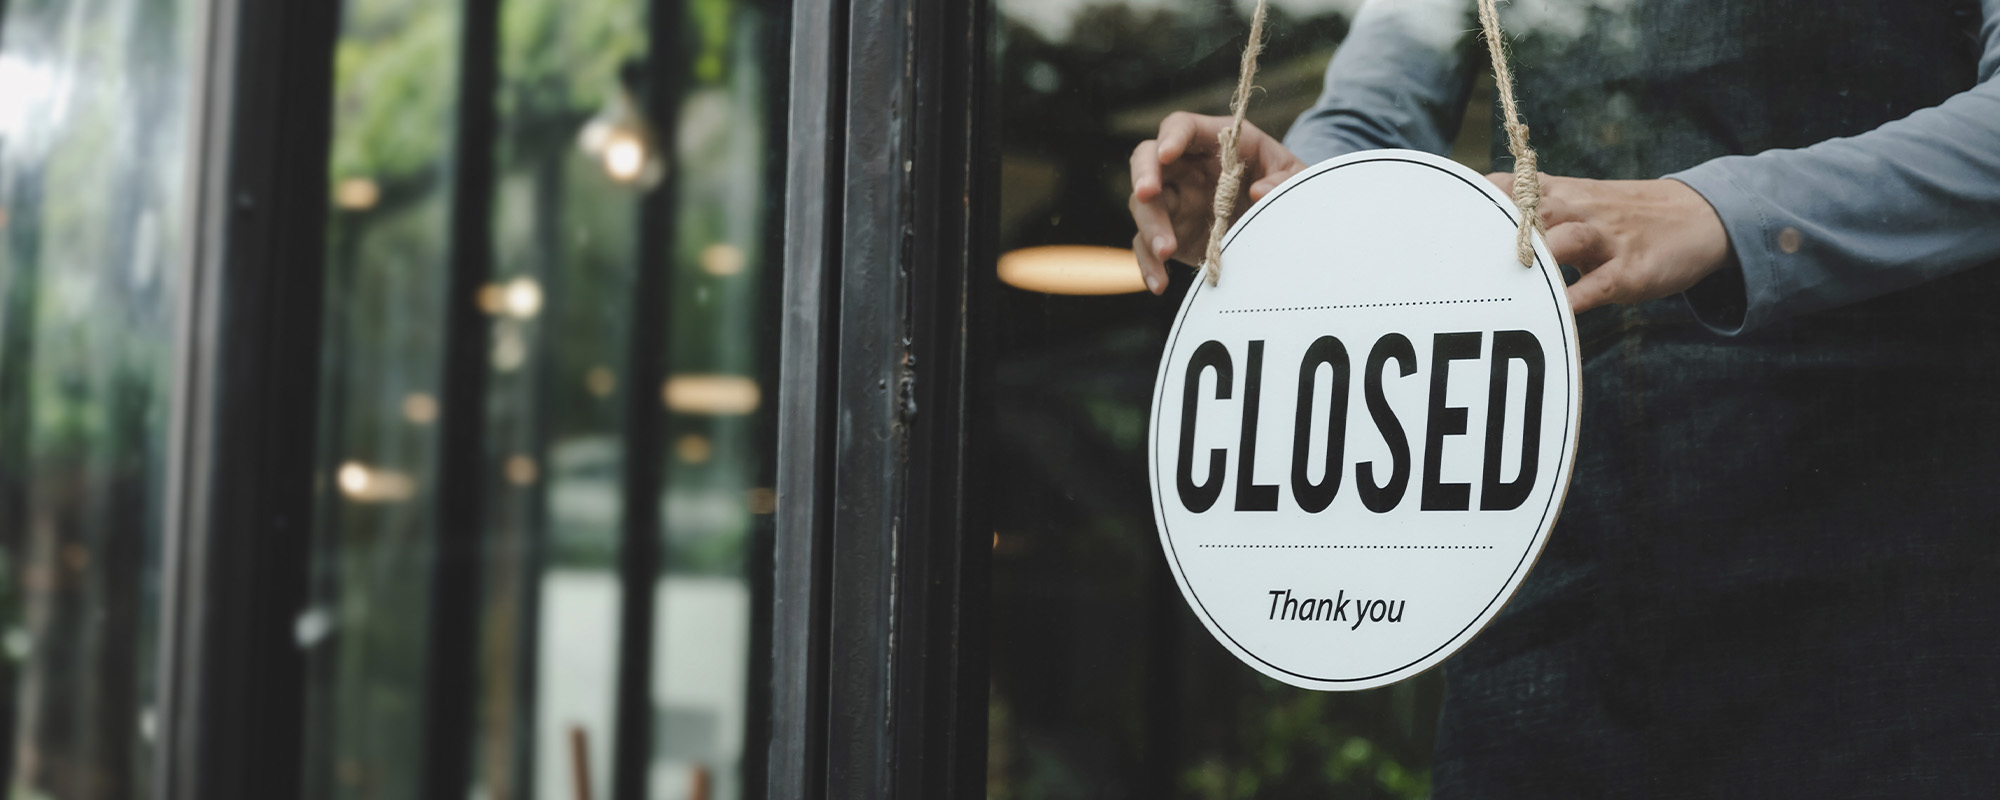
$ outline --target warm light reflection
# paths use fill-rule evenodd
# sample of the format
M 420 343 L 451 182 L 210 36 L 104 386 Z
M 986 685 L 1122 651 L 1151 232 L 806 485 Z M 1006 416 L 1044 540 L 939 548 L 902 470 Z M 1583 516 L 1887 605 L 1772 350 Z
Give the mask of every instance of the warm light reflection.
M 681 461 L 688 464 L 700 464 L 705 463 L 713 456 L 713 446 L 708 438 L 697 434 L 685 434 L 676 441 L 676 452 Z
M 368 467 L 356 461 L 347 461 L 340 466 L 336 474 L 336 482 L 343 494 L 353 501 L 366 503 L 387 502 L 406 500 L 414 494 L 414 482 L 407 474 L 392 470 Z
M 609 397 L 616 388 L 616 374 L 609 368 L 601 365 L 592 367 L 586 372 L 585 383 L 587 390 L 593 395 L 599 397 Z
M 715 243 L 707 246 L 700 252 L 699 261 L 702 269 L 711 275 L 722 276 L 736 275 L 742 271 L 745 265 L 746 257 L 741 249 L 726 243 Z
M 757 487 L 746 491 L 746 504 L 752 514 L 763 515 L 774 513 L 776 509 L 776 494 L 774 488 L 764 487 Z
M 357 177 L 340 180 L 335 189 L 335 201 L 341 208 L 353 211 L 366 210 L 375 206 L 380 200 L 380 187 L 373 179 Z
M 1031 291 L 1068 295 L 1105 295 L 1138 292 L 1146 290 L 1135 256 L 1130 250 L 1110 247 L 1072 245 L 1051 245 L 1014 250 L 1001 256 L 997 268 L 1000 279 L 1008 285 Z
M 665 382 L 662 392 L 663 401 L 669 409 L 677 413 L 701 415 L 746 415 L 755 411 L 761 402 L 761 393 L 755 380 L 742 376 L 702 374 L 672 376 Z
M 505 286 L 498 284 L 486 284 L 480 288 L 476 296 L 476 302 L 481 311 L 489 315 L 499 315 L 505 313 L 507 306 L 507 300 Z
M 542 308 L 544 300 L 542 289 L 535 279 L 523 276 L 515 278 L 505 283 L 490 283 L 481 287 L 476 298 L 477 305 L 486 315 L 505 316 L 523 320 L 534 318 Z
M 536 316 L 542 307 L 543 295 L 539 283 L 532 278 L 520 277 L 508 282 L 505 291 L 505 309 L 512 316 L 519 319 L 528 319 Z
M 415 392 L 405 396 L 402 405 L 402 411 L 406 420 L 414 424 L 422 425 L 432 423 L 438 416 L 438 405 L 436 399 L 430 394 L 423 392 Z
M 371 480 L 371 475 L 368 469 L 355 462 L 347 462 L 339 468 L 337 479 L 342 491 L 351 495 L 362 493 L 369 487 Z
M 508 482 L 516 486 L 527 486 L 533 484 L 539 476 L 539 468 L 535 459 L 525 454 L 514 454 L 506 459 L 503 466 L 503 470 Z

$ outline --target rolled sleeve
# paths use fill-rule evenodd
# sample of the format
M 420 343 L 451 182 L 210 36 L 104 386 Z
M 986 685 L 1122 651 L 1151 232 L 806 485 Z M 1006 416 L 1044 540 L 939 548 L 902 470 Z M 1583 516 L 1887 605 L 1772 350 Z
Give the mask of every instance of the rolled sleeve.
M 1833 139 L 1805 148 L 1715 159 L 1666 177 L 1693 187 L 1714 208 L 1726 229 L 1736 263 L 1684 294 L 1697 319 L 1717 333 L 1732 335 L 1761 328 L 1784 319 L 1864 300 L 2000 260 L 2000 82 L 1992 79 L 2000 67 L 2000 0 L 1984 0 L 1986 53 L 1980 64 L 1979 84 L 1934 106 L 1855 137 Z
M 1758 326 L 1764 320 L 1751 317 L 1752 310 L 1767 312 L 1776 305 L 1774 290 L 1774 238 L 1768 214 L 1748 191 L 1739 186 L 1721 161 L 1712 161 L 1669 177 L 1693 188 L 1708 202 L 1723 222 L 1732 250 L 1731 262 L 1683 294 L 1699 323 L 1722 335 L 1734 335 Z M 1753 301 L 1750 293 L 1760 293 Z

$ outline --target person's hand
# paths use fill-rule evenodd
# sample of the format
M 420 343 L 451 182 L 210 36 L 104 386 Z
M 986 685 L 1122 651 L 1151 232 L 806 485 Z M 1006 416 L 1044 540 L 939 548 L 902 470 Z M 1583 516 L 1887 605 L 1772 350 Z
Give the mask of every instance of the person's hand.
M 1725 229 L 1716 212 L 1700 194 L 1685 184 L 1669 179 L 1600 181 L 1543 175 L 1540 210 L 1548 249 L 1557 262 L 1577 269 L 1583 276 L 1566 290 L 1571 306 L 1578 313 L 1609 303 L 1635 303 L 1685 291 L 1726 263 L 1732 251 Z M 1511 196 L 1513 175 L 1495 172 L 1487 178 Z
M 1132 243 L 1147 287 L 1156 295 L 1164 291 L 1168 281 L 1165 261 L 1178 254 L 1191 263 L 1199 261 L 1206 249 L 1215 189 L 1220 172 L 1218 134 L 1232 118 L 1176 112 L 1162 120 L 1157 138 L 1143 142 L 1132 153 L 1130 167 L 1133 190 L 1129 205 L 1138 230 Z M 1244 180 L 1248 185 L 1230 216 L 1232 222 L 1253 203 L 1306 165 L 1281 144 L 1246 120 L 1240 132 L 1238 151 L 1245 164 Z

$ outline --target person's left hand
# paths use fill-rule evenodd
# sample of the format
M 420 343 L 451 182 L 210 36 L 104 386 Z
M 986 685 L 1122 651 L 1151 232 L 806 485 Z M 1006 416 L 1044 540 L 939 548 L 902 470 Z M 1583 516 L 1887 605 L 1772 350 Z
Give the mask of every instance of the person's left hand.
M 1557 262 L 1579 269 L 1583 277 L 1566 290 L 1574 312 L 1578 313 L 1609 303 L 1633 303 L 1683 292 L 1725 264 L 1731 254 L 1730 243 L 1719 216 L 1701 195 L 1682 182 L 1667 179 L 1602 181 L 1542 175 L 1541 214 L 1548 249 Z M 1493 172 L 1486 177 L 1511 196 L 1513 175 Z

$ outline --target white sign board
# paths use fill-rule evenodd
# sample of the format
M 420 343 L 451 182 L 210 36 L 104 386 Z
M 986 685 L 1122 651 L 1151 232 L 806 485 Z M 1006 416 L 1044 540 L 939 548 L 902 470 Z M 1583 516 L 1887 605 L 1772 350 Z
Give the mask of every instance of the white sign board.
M 1295 176 L 1252 207 L 1227 234 L 1219 286 L 1199 282 L 1186 296 L 1161 362 L 1151 418 L 1150 454 L 1156 518 L 1168 561 L 1190 606 L 1218 641 L 1255 669 L 1294 686 L 1325 690 L 1364 690 L 1407 678 L 1446 659 L 1490 621 L 1529 571 L 1556 519 L 1573 465 L 1579 413 L 1579 348 L 1560 273 L 1538 241 L 1536 268 L 1515 261 L 1516 212 L 1511 202 L 1480 176 L 1446 158 L 1384 149 L 1327 161 Z

